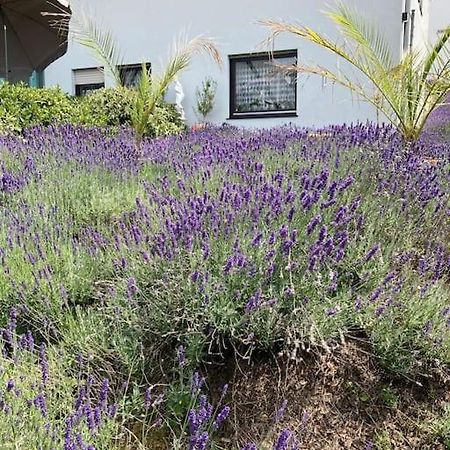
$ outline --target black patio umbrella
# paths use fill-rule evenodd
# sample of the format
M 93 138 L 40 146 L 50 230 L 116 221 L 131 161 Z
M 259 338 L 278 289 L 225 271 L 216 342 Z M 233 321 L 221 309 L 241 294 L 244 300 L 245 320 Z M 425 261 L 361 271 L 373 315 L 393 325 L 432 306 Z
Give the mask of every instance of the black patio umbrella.
M 63 0 L 0 0 L 0 25 L 2 29 L 2 37 L 0 45 L 0 77 L 10 81 L 26 81 L 34 70 L 41 71 L 51 63 L 67 51 L 67 27 L 56 27 L 57 18 L 66 19 L 70 17 L 70 9 L 67 2 Z

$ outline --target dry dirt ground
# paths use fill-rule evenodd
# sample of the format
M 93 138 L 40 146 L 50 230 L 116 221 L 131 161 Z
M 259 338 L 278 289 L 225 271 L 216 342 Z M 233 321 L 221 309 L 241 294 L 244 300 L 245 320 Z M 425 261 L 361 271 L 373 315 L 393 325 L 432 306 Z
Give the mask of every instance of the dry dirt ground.
M 315 450 L 370 449 L 379 450 L 402 449 L 439 450 L 450 449 L 445 442 L 445 433 L 450 437 L 450 415 L 445 423 L 437 422 L 437 417 L 442 415 L 446 405 L 450 403 L 450 375 L 441 371 L 429 378 L 423 377 L 419 380 L 400 378 L 394 379 L 383 369 L 363 339 L 350 339 L 335 348 L 328 354 L 306 354 L 300 361 L 294 362 L 278 357 L 254 357 L 252 363 L 231 359 L 223 365 L 210 370 L 209 379 L 218 385 L 230 382 L 232 412 L 223 442 L 224 447 L 231 448 L 259 438 L 259 442 L 265 442 L 263 450 L 272 448 L 274 437 L 280 428 L 288 427 L 298 432 L 302 449 Z M 274 417 L 278 408 L 286 399 L 287 405 L 284 419 L 279 425 L 274 425 Z
M 203 367 L 203 373 L 207 373 L 208 384 L 213 400 L 217 401 L 223 385 L 229 383 L 229 388 L 227 400 L 232 409 L 227 425 L 215 450 L 241 449 L 247 442 L 258 442 L 258 450 L 271 450 L 281 428 L 288 428 L 296 432 L 301 442 L 300 450 L 450 450 L 450 408 L 444 421 L 446 407 L 450 406 L 450 370 L 434 369 L 432 373 L 414 380 L 403 377 L 394 377 L 382 367 L 364 338 L 354 337 L 341 342 L 327 352 L 304 352 L 301 358 L 294 361 L 279 355 L 253 354 L 251 361 L 236 357 L 231 352 L 228 356 Z M 172 444 L 163 430 L 159 428 L 146 439 L 145 447 L 154 450 L 172 450 Z M 278 423 L 274 423 L 275 414 L 286 400 L 285 418 Z M 125 446 L 127 450 L 135 447 Z

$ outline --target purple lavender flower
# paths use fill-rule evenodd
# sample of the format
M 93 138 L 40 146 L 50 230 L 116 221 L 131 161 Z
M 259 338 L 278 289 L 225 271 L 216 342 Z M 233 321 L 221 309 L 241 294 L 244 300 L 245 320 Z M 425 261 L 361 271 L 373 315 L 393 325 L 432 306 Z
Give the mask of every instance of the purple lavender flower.
M 242 449 L 243 450 L 258 450 L 257 445 L 254 443 L 249 443 L 245 445 Z
M 204 383 L 204 380 L 203 380 L 198 372 L 194 372 L 193 376 L 192 374 L 191 385 L 191 393 L 193 394 L 197 394 L 200 390 L 202 387 Z
M 354 305 L 355 311 L 360 312 L 362 308 L 362 304 L 363 304 L 361 297 L 357 297 L 357 298 Z
M 196 271 L 195 271 L 191 274 L 191 278 L 190 276 L 192 282 L 195 283 L 196 283 L 200 280 L 201 276 L 200 272 Z
M 228 406 L 224 406 L 217 416 L 214 422 L 213 428 L 216 429 L 216 430 L 220 428 L 220 427 L 223 423 L 228 417 L 230 413 L 230 407 Z
M 201 424 L 198 419 L 196 411 L 192 408 L 188 413 L 188 419 L 189 433 L 193 436 L 197 433 Z
M 149 409 L 152 405 L 152 387 L 147 387 L 144 394 L 144 405 L 146 409 Z
M 209 437 L 209 436 L 208 432 L 204 431 L 196 440 L 194 447 L 195 450 L 205 450 L 208 443 Z
M 7 384 L 6 388 L 7 392 L 11 392 L 14 388 L 15 387 L 15 383 L 13 379 L 9 379 L 7 383 Z
M 100 404 L 103 410 L 105 410 L 107 406 L 108 398 L 109 387 L 109 383 L 108 379 L 104 379 L 102 383 L 99 395 L 99 398 Z
M 274 419 L 275 423 L 279 423 L 284 417 L 288 401 L 285 399 L 277 411 Z
M 229 386 L 228 384 L 225 384 L 222 389 L 221 396 L 219 401 L 219 405 L 221 405 L 225 399 L 227 395 Z
M 137 293 L 138 290 L 135 278 L 131 277 L 128 279 L 127 288 L 127 292 L 128 296 L 130 299 L 134 298 Z
M 245 306 L 245 314 L 249 314 L 257 310 L 261 304 L 261 290 L 258 290 L 255 294 L 250 297 Z
M 76 445 L 73 439 L 72 432 L 73 432 L 74 420 L 74 416 L 70 416 L 66 419 L 65 423 L 64 438 L 64 450 L 75 450 Z
M 380 248 L 380 244 L 376 244 L 369 250 L 365 256 L 364 255 L 363 262 L 365 263 L 369 262 L 378 252 Z
M 47 417 L 47 407 L 45 395 L 41 393 L 34 398 L 33 403 L 36 408 L 40 411 L 43 417 Z
M 181 368 L 187 365 L 187 362 L 185 349 L 181 344 L 177 349 L 177 358 L 180 369 Z
M 281 431 L 275 444 L 273 447 L 273 450 L 288 450 L 289 442 L 292 435 L 291 431 L 287 429 L 285 429 Z
M 44 343 L 42 343 L 39 350 L 39 365 L 41 370 L 42 382 L 44 386 L 46 385 L 49 377 L 49 367 L 46 354 L 46 347 Z
M 372 303 L 376 301 L 381 295 L 383 291 L 384 290 L 380 287 L 377 287 L 372 293 L 369 299 L 369 302 Z
M 83 408 L 83 413 L 86 419 L 87 426 L 92 435 L 94 435 L 96 431 L 97 428 L 96 424 L 94 411 L 89 404 L 85 404 Z
M 113 420 L 116 415 L 118 410 L 118 406 L 117 404 L 113 404 L 108 407 L 108 418 Z
M 302 415 L 301 426 L 301 430 L 304 431 L 308 422 L 310 418 L 310 413 L 308 411 L 304 411 Z
M 322 221 L 322 216 L 319 214 L 312 218 L 311 221 L 308 223 L 307 228 L 307 235 L 311 235 L 312 233 L 315 229 Z
M 427 336 L 429 335 L 432 330 L 433 326 L 433 325 L 432 321 L 428 320 L 425 324 L 423 328 L 423 333 Z

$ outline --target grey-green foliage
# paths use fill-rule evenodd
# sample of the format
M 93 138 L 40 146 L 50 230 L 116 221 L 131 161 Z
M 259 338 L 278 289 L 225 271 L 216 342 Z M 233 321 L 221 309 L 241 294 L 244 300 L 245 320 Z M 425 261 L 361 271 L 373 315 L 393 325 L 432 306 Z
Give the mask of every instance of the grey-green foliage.
M 215 99 L 217 90 L 217 82 L 211 78 L 207 78 L 202 82 L 201 87 L 196 89 L 197 102 L 196 109 L 201 115 L 204 121 L 214 108 Z

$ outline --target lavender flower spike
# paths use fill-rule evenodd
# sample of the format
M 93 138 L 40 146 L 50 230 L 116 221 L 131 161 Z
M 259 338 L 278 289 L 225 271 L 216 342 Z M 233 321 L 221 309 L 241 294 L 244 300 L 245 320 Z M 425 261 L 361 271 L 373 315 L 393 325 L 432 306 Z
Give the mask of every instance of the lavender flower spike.
M 280 434 L 273 448 L 273 450 L 288 450 L 289 442 L 292 435 L 292 432 L 288 429 L 284 429 Z
M 254 443 L 249 443 L 245 445 L 242 449 L 243 450 L 258 450 L 257 445 Z
M 230 408 L 227 404 L 227 406 L 224 406 L 217 416 L 215 421 L 214 424 L 214 429 L 218 430 L 223 423 L 228 417 L 230 413 Z

